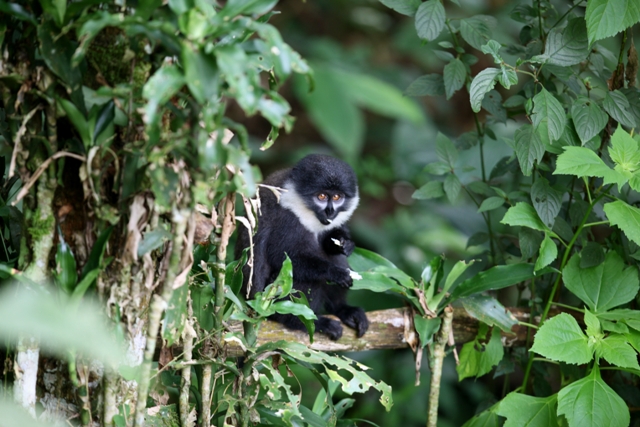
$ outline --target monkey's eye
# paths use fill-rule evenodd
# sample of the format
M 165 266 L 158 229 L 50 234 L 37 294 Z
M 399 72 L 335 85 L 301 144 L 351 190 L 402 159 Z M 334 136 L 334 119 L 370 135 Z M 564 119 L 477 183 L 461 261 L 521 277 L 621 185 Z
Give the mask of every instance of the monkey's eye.
M 333 201 L 337 201 L 341 199 L 341 195 L 339 194 L 334 194 L 332 198 Z
M 328 197 L 325 193 L 321 193 L 317 195 L 317 198 L 321 201 L 325 201 L 329 198 Z

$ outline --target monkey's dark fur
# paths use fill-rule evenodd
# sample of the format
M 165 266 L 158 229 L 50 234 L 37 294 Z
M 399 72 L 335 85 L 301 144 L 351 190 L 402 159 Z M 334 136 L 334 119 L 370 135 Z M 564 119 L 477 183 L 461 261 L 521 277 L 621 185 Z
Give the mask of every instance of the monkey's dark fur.
M 253 296 L 275 280 L 281 268 L 286 253 L 291 260 L 293 268 L 293 288 L 305 293 L 311 308 L 318 317 L 315 323 L 316 331 L 324 333 L 334 340 L 341 338 L 343 329 L 340 322 L 318 315 L 323 311 L 336 315 L 344 324 L 355 329 L 359 338 L 368 330 L 368 321 L 362 308 L 346 305 L 346 293 L 352 282 L 347 258 L 353 251 L 354 247 L 346 223 L 357 206 L 359 199 L 356 176 L 351 167 L 339 159 L 322 155 L 310 155 L 301 160 L 294 167 L 276 172 L 267 177 L 265 184 L 286 189 L 278 200 L 271 190 L 261 187 L 259 191 L 261 205 L 257 231 L 254 237 L 254 270 L 250 295 Z M 271 318 L 291 329 L 305 330 L 303 323 L 294 315 L 275 314 Z M 240 227 L 236 253 L 237 258 L 249 245 L 249 236 L 246 228 Z M 250 269 L 245 266 L 243 291 L 245 293 Z

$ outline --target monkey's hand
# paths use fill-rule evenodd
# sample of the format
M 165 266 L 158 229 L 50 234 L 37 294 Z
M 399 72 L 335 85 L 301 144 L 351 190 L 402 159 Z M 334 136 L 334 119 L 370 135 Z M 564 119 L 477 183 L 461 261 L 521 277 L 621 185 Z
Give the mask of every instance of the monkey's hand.
M 332 230 L 323 240 L 322 244 L 324 252 L 330 255 L 341 255 L 350 256 L 356 246 L 351 239 L 349 233 L 345 229 L 339 228 L 338 229 Z
M 368 329 L 369 323 L 363 308 L 345 305 L 338 310 L 334 313 L 337 315 L 344 324 L 356 330 L 356 334 L 358 338 L 362 337 Z
M 326 334 L 330 339 L 336 341 L 342 336 L 343 332 L 343 328 L 340 322 L 328 318 L 323 316 L 318 316 L 318 319 L 315 321 L 316 331 Z
M 350 288 L 353 284 L 353 280 L 350 269 L 337 267 L 331 270 L 331 273 L 328 278 L 328 282 L 333 283 L 340 286 L 344 288 Z

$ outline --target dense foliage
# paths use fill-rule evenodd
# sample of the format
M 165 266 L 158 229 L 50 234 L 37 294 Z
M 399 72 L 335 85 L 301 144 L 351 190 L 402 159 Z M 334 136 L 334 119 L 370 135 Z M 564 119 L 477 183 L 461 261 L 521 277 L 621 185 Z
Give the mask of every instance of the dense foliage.
M 425 348 L 434 372 L 441 371 L 453 303 L 482 321 L 475 340 L 460 346 L 456 380 L 443 373 L 441 424 L 469 426 L 515 425 L 624 426 L 636 421 L 629 410 L 638 400 L 640 311 L 636 310 L 640 240 L 640 153 L 635 129 L 640 123 L 640 91 L 636 86 L 638 60 L 631 29 L 640 21 L 640 9 L 632 0 L 521 0 L 492 15 L 467 15 L 484 3 L 451 1 L 381 0 L 381 4 L 332 4 L 339 11 L 348 7 L 352 21 L 373 27 L 393 20 L 398 31 L 374 37 L 380 46 L 393 36 L 394 50 L 412 59 L 402 73 L 374 66 L 373 57 L 314 36 L 293 17 L 302 7 L 331 9 L 331 2 L 284 7 L 280 18 L 271 0 L 113 2 L 44 0 L 0 3 L 0 138 L 2 159 L 0 275 L 16 285 L 2 284 L 0 331 L 5 361 L 0 412 L 24 426 L 30 424 L 10 398 L 48 422 L 60 418 L 84 425 L 184 425 L 354 425 L 361 414 L 381 424 L 436 422 L 436 413 L 427 413 L 425 386 L 398 383 L 395 409 L 389 385 L 415 373 L 412 364 L 396 354 L 356 355 L 373 370 L 351 359 L 310 349 L 302 343 L 279 341 L 259 345 L 256 336 L 264 319 L 275 311 L 298 314 L 311 326 L 313 315 L 291 288 L 291 265 L 286 261 L 278 279 L 252 302 L 240 294 L 242 260 L 230 260 L 235 221 L 255 228 L 254 190 L 262 178 L 254 164 L 298 140 L 322 138 L 358 170 L 365 210 L 393 197 L 412 207 L 393 211 L 378 231 L 354 222 L 356 240 L 387 258 L 361 248 L 349 261 L 361 277 L 353 288 L 372 301 L 410 304 L 420 342 L 414 349 L 418 363 Z M 504 347 L 516 320 L 503 305 L 519 305 L 530 310 L 528 349 Z M 503 380 L 490 397 L 478 397 L 493 384 L 461 382 L 471 398 L 452 396 L 453 381 L 489 376 Z M 382 405 L 365 411 L 352 396 L 370 390 Z M 441 123 L 441 132 L 430 136 L 434 126 L 416 99 Z M 233 346 L 245 352 L 241 361 L 228 353 Z M 447 125 L 444 115 L 457 118 L 463 124 Z M 407 82 L 408 76 L 426 68 L 427 73 Z

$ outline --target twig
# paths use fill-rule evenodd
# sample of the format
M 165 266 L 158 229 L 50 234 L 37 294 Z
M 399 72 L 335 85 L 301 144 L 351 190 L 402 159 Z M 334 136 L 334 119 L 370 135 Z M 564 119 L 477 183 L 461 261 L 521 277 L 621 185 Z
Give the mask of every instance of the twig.
M 196 335 L 193 325 L 193 310 L 190 297 L 187 299 L 188 303 L 188 313 L 187 322 L 183 331 L 184 352 L 183 356 L 183 360 L 187 365 L 183 368 L 181 373 L 182 379 L 179 400 L 179 410 L 181 423 L 181 427 L 191 427 L 194 423 L 190 418 L 189 397 L 191 382 L 191 367 L 187 364 L 192 361 L 193 346 L 193 342 Z
M 449 306 L 444 309 L 442 325 L 434 345 L 434 362 L 432 368 L 431 384 L 429 396 L 429 405 L 427 423 L 427 427 L 437 427 L 439 396 L 440 392 L 440 386 L 443 364 L 445 353 L 445 348 L 449 340 L 452 325 L 453 315 L 453 308 Z
M 33 109 L 25 116 L 19 129 L 16 134 L 14 148 L 13 150 L 9 168 L 7 180 L 11 179 L 14 174 L 15 170 L 17 156 L 21 149 L 21 140 L 26 131 L 26 126 L 29 121 L 38 110 L 43 106 L 39 105 Z
M 15 199 L 11 203 L 12 206 L 14 206 L 25 196 L 26 196 L 32 186 L 36 183 L 38 179 L 51 163 L 52 161 L 62 157 L 71 157 L 79 160 L 84 162 L 87 159 L 83 156 L 68 152 L 62 151 L 55 154 L 44 161 L 25 184 L 18 193 Z

